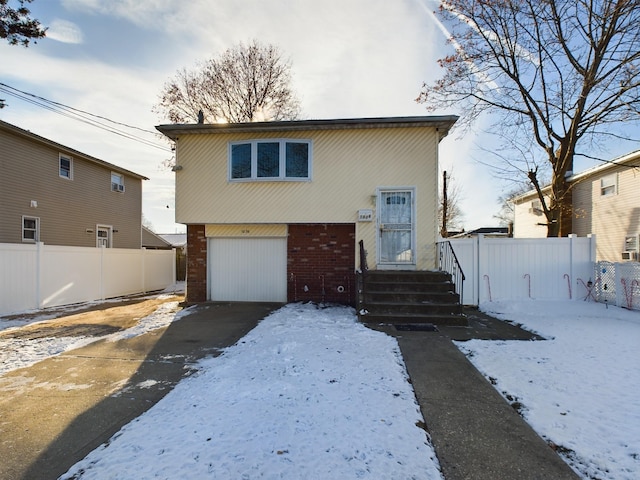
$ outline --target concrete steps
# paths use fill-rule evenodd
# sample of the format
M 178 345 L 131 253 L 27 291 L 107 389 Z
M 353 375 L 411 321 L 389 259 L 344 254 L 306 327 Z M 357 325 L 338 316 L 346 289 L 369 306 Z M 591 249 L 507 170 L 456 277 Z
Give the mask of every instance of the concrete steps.
M 368 323 L 405 324 L 416 324 L 427 323 L 439 325 L 467 326 L 467 320 L 460 303 L 459 296 L 454 290 L 450 275 L 446 272 L 434 271 L 383 271 L 377 270 L 365 272 L 361 279 L 359 291 L 359 314 L 361 321 Z

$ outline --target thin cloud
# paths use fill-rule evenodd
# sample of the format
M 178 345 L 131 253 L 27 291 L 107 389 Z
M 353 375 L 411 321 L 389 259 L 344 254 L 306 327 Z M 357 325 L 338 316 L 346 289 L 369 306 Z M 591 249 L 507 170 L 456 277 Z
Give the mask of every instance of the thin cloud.
M 84 39 L 82 31 L 77 25 L 72 22 L 60 19 L 54 19 L 49 25 L 46 34 L 46 38 L 64 43 L 75 44 L 79 44 L 83 43 Z

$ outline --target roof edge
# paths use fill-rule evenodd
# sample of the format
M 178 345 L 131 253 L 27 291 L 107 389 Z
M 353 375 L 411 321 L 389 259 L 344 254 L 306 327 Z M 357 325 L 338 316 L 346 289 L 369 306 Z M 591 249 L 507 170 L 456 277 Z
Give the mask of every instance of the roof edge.
M 442 129 L 440 140 L 446 136 L 459 117 L 454 115 L 445 116 L 422 116 L 357 118 L 302 120 L 263 122 L 210 124 L 169 124 L 159 125 L 154 128 L 175 141 L 182 134 L 220 134 L 244 132 L 256 132 L 322 130 L 379 128 L 404 128 L 420 126 L 427 126 Z
M 640 160 L 640 150 L 636 150 L 617 157 L 609 161 L 604 161 L 603 165 L 597 165 L 578 173 L 572 175 L 567 178 L 567 183 L 575 183 L 591 176 L 619 166 L 627 166 L 628 163 Z M 538 196 L 535 189 L 531 189 L 525 192 L 511 198 L 511 201 L 516 202 L 524 200 L 530 197 Z M 548 184 L 540 189 L 544 192 L 549 191 L 552 185 Z
M 4 121 L 0 119 L 0 128 L 14 133 L 23 137 L 48 146 L 66 153 L 70 154 L 74 157 L 79 157 L 91 162 L 113 170 L 117 172 L 127 174 L 143 180 L 149 180 L 149 178 L 135 172 L 84 153 L 77 150 L 41 136 L 12 124 Z

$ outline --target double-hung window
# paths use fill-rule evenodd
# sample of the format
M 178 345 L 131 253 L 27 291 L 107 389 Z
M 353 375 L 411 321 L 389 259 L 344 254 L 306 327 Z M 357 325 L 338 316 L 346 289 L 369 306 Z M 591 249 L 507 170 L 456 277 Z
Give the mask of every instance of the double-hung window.
M 311 169 L 312 145 L 310 140 L 286 139 L 268 139 L 236 142 L 229 143 L 229 180 L 234 181 L 307 181 L 311 179 Z
M 124 179 L 123 175 L 116 173 L 112 172 L 111 175 L 111 190 L 115 192 L 124 193 L 125 189 L 124 183 Z
M 71 180 L 73 179 L 73 158 L 59 154 L 59 177 L 64 178 Z
M 614 195 L 617 193 L 617 174 L 614 173 L 601 178 L 600 185 L 601 196 L 605 196 Z
M 22 216 L 22 241 L 25 242 L 34 243 L 39 241 L 39 230 L 40 222 L 38 217 Z

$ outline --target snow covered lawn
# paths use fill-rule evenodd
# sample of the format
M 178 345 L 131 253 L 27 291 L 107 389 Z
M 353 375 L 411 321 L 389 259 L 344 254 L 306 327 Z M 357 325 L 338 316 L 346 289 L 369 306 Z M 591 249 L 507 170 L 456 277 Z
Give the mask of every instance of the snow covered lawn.
M 493 382 L 498 390 L 509 400 L 523 405 L 522 413 L 530 425 L 543 437 L 557 446 L 560 454 L 585 479 L 627 480 L 640 479 L 640 313 L 584 301 L 521 301 L 517 302 L 490 302 L 482 305 L 481 310 L 498 318 L 512 320 L 550 340 L 533 342 L 511 341 L 497 342 L 477 340 L 456 343 L 480 371 Z
M 184 380 L 152 409 L 125 427 L 105 445 L 97 449 L 73 467 L 61 478 L 86 479 L 129 479 L 134 472 L 137 479 L 165 478 L 304 479 L 441 479 L 438 463 L 424 430 L 416 426 L 422 419 L 395 339 L 358 324 L 353 309 L 342 307 L 319 308 L 308 304 L 290 304 L 270 315 L 240 341 L 218 357 L 200 361 L 198 374 Z

